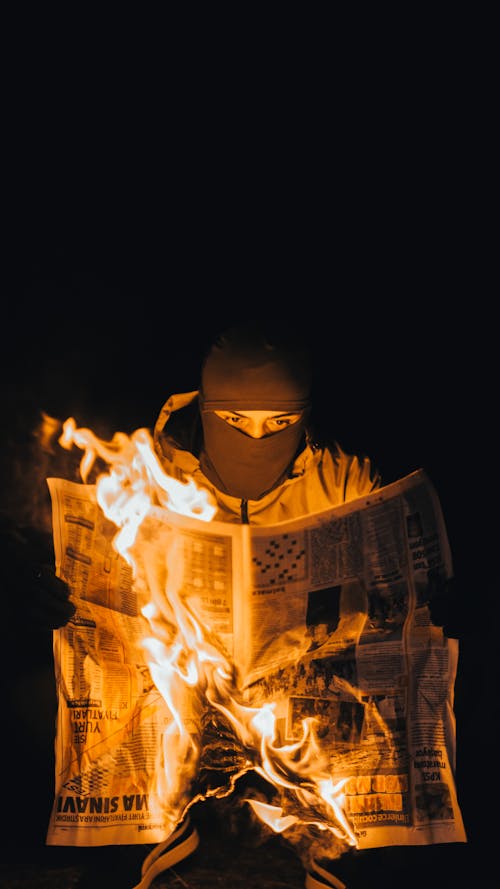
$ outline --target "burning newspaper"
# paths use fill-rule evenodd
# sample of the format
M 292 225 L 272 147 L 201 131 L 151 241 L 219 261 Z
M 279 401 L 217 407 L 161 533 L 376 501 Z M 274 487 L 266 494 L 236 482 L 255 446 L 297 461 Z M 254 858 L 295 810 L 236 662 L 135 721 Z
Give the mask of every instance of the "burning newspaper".
M 451 575 L 451 558 L 438 496 L 424 472 L 420 470 L 365 497 L 305 518 L 267 527 L 222 523 L 210 520 L 213 513 L 191 490 L 187 516 L 175 503 L 176 491 L 170 490 L 162 503 L 140 500 L 137 485 L 108 477 L 105 487 L 49 478 L 57 571 L 69 584 L 78 610 L 69 625 L 54 632 L 54 653 L 59 704 L 56 743 L 56 792 L 47 841 L 57 845 L 161 842 L 188 807 L 205 795 L 229 795 L 238 775 L 253 769 L 276 788 L 276 804 L 250 801 L 256 815 L 273 829 L 284 833 L 318 827 L 339 853 L 350 844 L 362 848 L 393 844 L 422 844 L 466 841 L 454 780 L 455 740 L 453 697 L 459 645 L 431 624 L 426 600 L 429 569 L 436 568 Z M 203 738 L 208 713 L 215 713 L 234 740 L 234 752 L 219 783 L 203 787 L 198 777 L 207 764 Z M 134 498 L 133 520 L 116 519 L 116 504 L 125 498 Z M 126 545 L 117 548 L 117 524 Z

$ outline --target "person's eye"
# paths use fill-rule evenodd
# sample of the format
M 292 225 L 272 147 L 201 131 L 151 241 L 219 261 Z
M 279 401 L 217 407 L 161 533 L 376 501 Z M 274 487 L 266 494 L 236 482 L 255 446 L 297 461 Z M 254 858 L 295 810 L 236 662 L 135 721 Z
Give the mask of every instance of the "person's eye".
M 275 418 L 272 422 L 276 423 L 276 428 L 280 429 L 296 423 L 300 418 L 300 413 L 295 415 L 291 415 L 283 417 Z
M 291 424 L 294 421 L 290 418 L 272 418 L 266 423 L 267 428 L 270 432 L 277 431 L 281 430 Z
M 233 415 L 228 415 L 224 417 L 225 421 L 230 424 L 238 425 L 241 423 L 242 419 L 241 417 Z

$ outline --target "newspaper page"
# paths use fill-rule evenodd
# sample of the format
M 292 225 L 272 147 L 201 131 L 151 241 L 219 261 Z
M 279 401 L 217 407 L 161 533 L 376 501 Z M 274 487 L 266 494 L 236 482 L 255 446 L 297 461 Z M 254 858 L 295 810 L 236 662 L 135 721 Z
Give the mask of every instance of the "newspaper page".
M 70 585 L 78 610 L 69 625 L 54 633 L 54 652 L 59 701 L 56 741 L 56 795 L 48 833 L 48 843 L 90 845 L 162 841 L 172 828 L 161 800 L 165 763 L 158 754 L 171 727 L 172 713 L 150 670 L 143 643 L 152 628 L 141 611 L 164 574 L 175 577 L 174 586 L 220 652 L 235 667 L 235 681 L 245 701 L 253 707 L 272 702 L 276 714 L 277 744 L 288 744 L 300 738 L 304 718 L 313 719 L 319 743 L 329 759 L 334 779 L 345 778 L 345 810 L 360 849 L 389 844 L 423 844 L 466 840 L 454 782 L 455 746 L 453 695 L 459 644 L 431 625 L 426 599 L 428 572 L 433 567 L 451 575 L 451 558 L 437 494 L 421 470 L 359 500 L 295 521 L 264 527 L 201 521 L 151 507 L 134 548 L 141 564 L 136 575 L 112 545 L 117 528 L 100 512 L 93 487 L 50 478 L 57 571 Z M 199 734 L 199 710 L 192 695 L 185 694 L 179 706 L 183 724 L 193 737 Z M 192 770 L 180 770 L 186 793 L 177 805 L 188 805 Z
M 330 757 L 332 775 L 346 778 L 345 810 L 356 835 L 358 849 L 391 844 L 422 844 L 467 841 L 454 780 L 456 735 L 453 707 L 459 641 L 446 638 L 441 629 L 431 624 L 427 600 L 428 572 L 434 569 L 449 577 L 452 573 L 451 555 L 438 495 L 424 472 L 419 470 L 393 484 L 337 508 L 272 528 L 253 528 L 251 538 L 252 574 L 247 631 L 252 643 L 246 678 L 248 699 L 253 703 L 274 700 L 282 745 L 300 737 L 304 717 L 314 717 L 322 750 Z
M 163 799 L 165 776 L 165 737 L 172 728 L 172 711 L 152 677 L 143 640 L 151 636 L 151 624 L 141 613 L 162 573 L 166 574 L 166 553 L 171 551 L 172 521 L 180 525 L 175 534 L 184 551 L 175 561 L 183 570 L 185 595 L 197 605 L 203 620 L 214 628 L 221 652 L 231 657 L 234 635 L 232 573 L 243 574 L 238 545 L 240 537 L 236 526 L 218 523 L 222 536 L 213 527 L 153 508 L 142 524 L 135 548 L 145 563 L 135 576 L 132 567 L 112 546 L 118 527 L 108 520 L 96 501 L 96 487 L 60 479 L 47 479 L 52 501 L 54 546 L 57 572 L 69 585 L 77 610 L 69 624 L 54 632 L 54 658 L 58 704 L 55 747 L 55 798 L 47 835 L 48 845 L 92 845 L 154 843 L 163 841 L 190 801 L 189 792 L 196 764 L 178 750 L 171 756 L 180 760 L 173 767 L 182 792 L 168 816 Z M 187 734 L 199 736 L 199 708 L 187 685 L 177 704 Z M 201 584 L 210 576 L 206 593 Z

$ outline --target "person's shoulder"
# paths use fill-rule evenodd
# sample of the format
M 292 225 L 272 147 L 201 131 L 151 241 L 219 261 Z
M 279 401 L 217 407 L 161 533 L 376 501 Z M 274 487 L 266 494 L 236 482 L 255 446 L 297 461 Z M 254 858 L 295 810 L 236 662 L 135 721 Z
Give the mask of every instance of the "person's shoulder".
M 183 437 L 186 429 L 190 430 L 198 414 L 198 389 L 190 392 L 171 395 L 161 408 L 153 429 L 153 437 L 156 442 L 163 439 L 168 439 L 175 441 Z
M 362 451 L 346 451 L 338 441 L 330 441 L 317 445 L 324 464 L 330 462 L 338 481 L 341 478 L 344 486 L 346 501 L 368 493 L 382 486 L 382 479 L 379 471 L 370 457 Z
M 198 466 L 199 453 L 201 445 L 201 426 L 198 405 L 198 390 L 171 396 L 163 407 L 155 426 L 153 436 L 154 449 L 165 471 L 177 478 L 183 478 L 185 474 L 192 474 Z

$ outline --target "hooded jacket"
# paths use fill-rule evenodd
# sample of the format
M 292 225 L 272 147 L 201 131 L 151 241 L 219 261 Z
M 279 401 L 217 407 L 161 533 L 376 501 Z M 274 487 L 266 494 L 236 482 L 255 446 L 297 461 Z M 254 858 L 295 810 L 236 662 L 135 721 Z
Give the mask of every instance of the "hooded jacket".
M 184 483 L 191 477 L 197 486 L 210 492 L 218 508 L 213 520 L 219 521 L 260 525 L 271 525 L 320 511 L 367 494 L 381 486 L 381 479 L 368 458 L 345 453 L 336 442 L 331 446 L 319 446 L 307 443 L 294 462 L 289 478 L 258 500 L 243 500 L 219 491 L 202 472 L 198 455 L 202 444 L 201 424 L 198 406 L 198 390 L 191 392 L 173 395 L 166 402 L 160 412 L 153 431 L 153 439 L 155 451 L 166 474 Z

